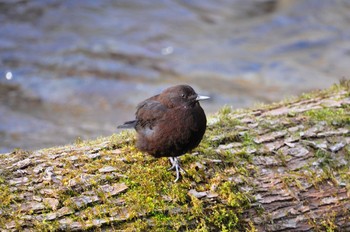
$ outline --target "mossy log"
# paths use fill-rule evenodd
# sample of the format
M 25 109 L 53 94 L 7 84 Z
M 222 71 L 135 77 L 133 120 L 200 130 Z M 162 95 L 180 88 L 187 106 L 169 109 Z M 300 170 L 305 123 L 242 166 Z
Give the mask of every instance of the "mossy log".
M 191 153 L 181 157 L 182 166 L 187 172 L 179 182 L 174 183 L 174 173 L 166 169 L 170 166 L 166 158 L 155 159 L 136 150 L 134 146 L 135 133 L 127 131 L 117 135 L 92 141 L 78 141 L 73 145 L 30 152 L 19 150 L 0 155 L 0 231 L 74 231 L 78 230 L 165 231 L 335 231 L 350 231 L 350 106 L 349 81 L 326 90 L 316 92 L 275 104 L 234 111 L 229 107 L 225 107 L 218 113 L 209 117 L 207 132 L 200 146 Z

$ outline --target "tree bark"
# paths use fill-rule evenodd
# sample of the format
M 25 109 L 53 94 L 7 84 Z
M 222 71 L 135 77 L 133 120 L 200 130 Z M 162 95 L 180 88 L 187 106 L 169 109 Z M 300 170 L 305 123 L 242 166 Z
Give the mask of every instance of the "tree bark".
M 343 85 L 303 98 L 250 110 L 232 111 L 227 108 L 210 117 L 205 138 L 194 153 L 183 156 L 182 163 L 187 172 L 179 183 L 172 183 L 174 176 L 166 169 L 168 164 L 165 159 L 154 159 L 134 150 L 134 134 L 127 133 L 97 140 L 69 146 L 46 149 L 32 152 L 17 150 L 11 153 L 0 155 L 0 231 L 43 230 L 92 230 L 96 229 L 141 231 L 151 229 L 213 231 L 219 230 L 282 231 L 350 231 L 350 171 L 349 167 L 350 155 L 350 101 L 348 85 Z

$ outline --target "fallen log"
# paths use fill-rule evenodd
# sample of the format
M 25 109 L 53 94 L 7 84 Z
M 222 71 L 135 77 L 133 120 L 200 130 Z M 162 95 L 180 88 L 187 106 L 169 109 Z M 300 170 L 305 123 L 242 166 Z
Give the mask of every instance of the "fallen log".
M 173 173 L 168 171 L 169 164 L 167 159 L 155 159 L 136 150 L 134 146 L 135 133 L 127 132 L 93 141 L 80 141 L 72 145 L 29 152 L 20 150 L 0 155 L 0 231 L 46 230 L 52 231 L 107 230 L 145 231 L 284 231 L 350 231 L 350 105 L 349 82 L 345 81 L 326 90 L 305 94 L 301 97 L 270 105 L 260 106 L 253 109 L 236 110 L 226 107 L 209 118 L 206 135 L 199 147 L 192 153 L 181 157 L 182 165 L 187 172 L 178 183 L 173 183 Z

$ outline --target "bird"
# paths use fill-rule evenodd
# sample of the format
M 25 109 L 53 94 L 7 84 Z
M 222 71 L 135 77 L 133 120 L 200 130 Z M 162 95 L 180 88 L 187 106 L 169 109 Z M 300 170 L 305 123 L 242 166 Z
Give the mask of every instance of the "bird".
M 176 173 L 175 183 L 180 179 L 180 171 L 186 172 L 181 167 L 178 157 L 190 151 L 198 146 L 205 134 L 207 121 L 205 113 L 200 105 L 199 101 L 209 99 L 207 96 L 198 95 L 190 85 L 176 85 L 166 89 L 160 93 L 145 100 L 138 104 L 136 108 L 135 119 L 118 126 L 119 129 L 129 128 L 133 128 L 137 131 L 136 146 L 140 151 L 145 152 L 156 158 L 168 157 L 172 166 L 168 170 L 175 169 Z

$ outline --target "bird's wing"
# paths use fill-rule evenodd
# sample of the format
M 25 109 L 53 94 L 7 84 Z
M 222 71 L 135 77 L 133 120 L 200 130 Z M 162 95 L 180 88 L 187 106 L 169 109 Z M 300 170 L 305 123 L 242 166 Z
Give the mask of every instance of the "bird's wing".
M 147 99 L 139 104 L 137 107 L 136 115 L 137 123 L 143 127 L 146 126 L 153 128 L 155 122 L 164 116 L 164 115 L 168 109 L 167 107 L 158 101 L 153 100 L 151 99 Z

